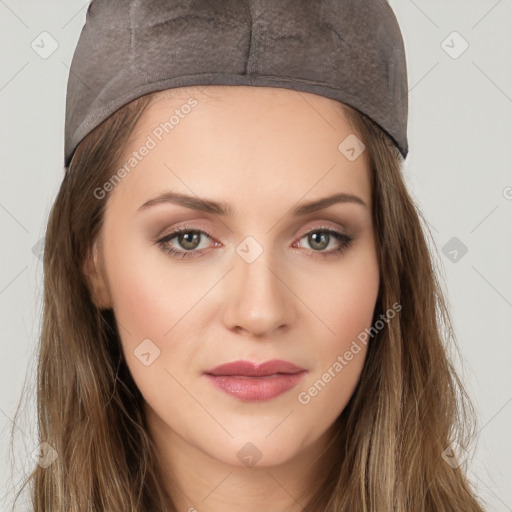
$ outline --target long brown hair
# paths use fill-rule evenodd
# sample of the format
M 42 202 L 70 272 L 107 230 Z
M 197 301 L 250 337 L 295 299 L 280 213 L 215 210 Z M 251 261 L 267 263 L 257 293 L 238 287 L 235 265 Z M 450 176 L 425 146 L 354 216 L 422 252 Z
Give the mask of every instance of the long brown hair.
M 473 493 L 462 467 L 451 467 L 441 455 L 453 441 L 467 448 L 476 429 L 472 405 L 447 353 L 457 346 L 433 257 L 426 244 L 427 225 L 407 190 L 402 175 L 403 158 L 391 140 L 370 118 L 339 102 L 340 111 L 366 146 L 369 158 L 373 201 L 373 218 L 378 250 L 381 281 L 374 319 L 399 302 L 403 309 L 368 343 L 368 351 L 361 377 L 353 396 L 337 420 L 337 433 L 330 450 L 328 475 L 305 508 L 308 512 L 461 512 L 483 512 L 483 508 Z M 67 170 L 49 216 L 44 249 L 44 299 L 37 374 L 38 439 L 54 448 L 59 457 L 46 468 L 37 465 L 25 481 L 18 495 L 29 482 L 34 512 L 147 512 L 176 510 L 164 488 L 156 463 L 156 449 L 149 435 L 143 412 L 143 398 L 128 370 L 123 354 L 113 310 L 100 310 L 94 305 L 82 266 L 101 227 L 106 200 L 97 200 L 93 191 L 106 182 L 118 166 L 131 133 L 154 95 L 146 95 L 118 110 L 83 140 Z

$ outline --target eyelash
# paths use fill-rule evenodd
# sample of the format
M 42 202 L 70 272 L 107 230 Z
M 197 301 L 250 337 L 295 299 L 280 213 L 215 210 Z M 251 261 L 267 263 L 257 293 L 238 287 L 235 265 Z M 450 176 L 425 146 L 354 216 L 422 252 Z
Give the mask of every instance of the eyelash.
M 187 233 L 191 232 L 205 235 L 209 238 L 212 239 L 211 235 L 203 230 L 193 228 L 186 226 L 184 226 L 177 229 L 171 233 L 156 241 L 156 244 L 159 245 L 163 252 L 168 254 L 177 259 L 181 259 L 193 257 L 197 253 L 201 254 L 201 251 L 192 250 L 190 251 L 180 251 L 166 244 L 168 242 L 182 233 Z M 319 233 L 332 235 L 338 240 L 342 242 L 339 248 L 324 252 L 316 251 L 312 250 L 313 253 L 317 253 L 321 257 L 328 257 L 337 255 L 342 253 L 349 248 L 354 238 L 327 227 L 319 226 L 304 234 L 299 240 L 312 233 Z

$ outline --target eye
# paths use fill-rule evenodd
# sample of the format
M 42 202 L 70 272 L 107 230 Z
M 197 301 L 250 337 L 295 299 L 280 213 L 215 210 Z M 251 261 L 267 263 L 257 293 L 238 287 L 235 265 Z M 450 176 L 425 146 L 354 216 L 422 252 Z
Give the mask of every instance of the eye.
M 163 251 L 178 259 L 194 257 L 200 252 L 196 250 L 199 246 L 201 237 L 204 236 L 208 238 L 212 237 L 204 231 L 183 226 L 179 228 L 157 241 Z M 184 248 L 186 251 L 181 251 L 168 244 L 169 242 L 176 238 L 180 246 Z
M 202 236 L 212 239 L 211 235 L 205 231 L 185 226 L 183 226 L 160 239 L 156 242 L 164 252 L 178 259 L 189 258 L 199 256 L 203 253 L 199 248 Z M 346 250 L 351 245 L 353 238 L 345 234 L 326 227 L 321 226 L 310 231 L 298 240 L 307 239 L 307 242 L 313 250 L 309 252 L 309 256 L 314 256 L 327 257 L 339 254 Z M 325 250 L 333 240 L 338 242 L 338 247 L 325 252 Z M 180 250 L 168 243 L 177 238 L 177 242 L 184 250 Z M 297 241 L 292 246 L 297 247 Z
M 338 255 L 348 249 L 354 238 L 330 228 L 321 226 L 311 230 L 302 237 L 301 240 L 305 238 L 307 242 L 313 249 L 313 254 L 309 253 L 312 256 L 328 257 Z M 338 247 L 335 248 L 329 251 L 325 251 L 329 244 L 333 239 L 338 242 Z

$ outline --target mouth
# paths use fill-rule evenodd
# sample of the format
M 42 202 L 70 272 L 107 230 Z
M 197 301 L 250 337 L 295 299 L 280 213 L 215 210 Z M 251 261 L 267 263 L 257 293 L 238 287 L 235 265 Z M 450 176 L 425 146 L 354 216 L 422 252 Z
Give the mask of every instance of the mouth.
M 289 362 L 280 360 L 272 360 L 259 364 L 248 361 L 237 361 L 221 365 L 207 371 L 203 373 L 216 388 L 238 399 L 245 401 L 260 401 L 269 400 L 278 396 L 295 387 L 308 371 Z

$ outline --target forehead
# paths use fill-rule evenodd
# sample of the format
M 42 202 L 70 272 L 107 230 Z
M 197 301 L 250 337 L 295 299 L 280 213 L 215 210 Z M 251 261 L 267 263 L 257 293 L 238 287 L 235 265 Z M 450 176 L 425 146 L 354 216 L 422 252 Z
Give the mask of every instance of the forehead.
M 319 95 L 278 87 L 211 85 L 209 86 L 198 86 L 180 87 L 157 92 L 150 95 L 151 101 L 137 127 L 148 130 L 150 122 L 168 119 L 166 114 L 175 112 L 182 119 L 192 111 L 201 113 L 200 117 L 216 115 L 218 124 L 227 129 L 229 124 L 235 125 L 237 120 L 246 125 L 244 132 L 249 132 L 249 123 L 256 121 L 259 126 L 267 130 L 272 124 L 277 132 L 281 128 L 295 126 L 298 130 L 307 128 L 307 132 L 317 131 L 320 136 L 325 134 L 327 130 L 336 131 L 353 130 L 344 113 L 345 105 L 338 101 Z
M 364 152 L 354 161 L 349 160 L 340 147 L 348 138 L 356 135 L 343 113 L 342 105 L 336 101 L 322 96 L 282 88 L 237 86 L 195 86 L 171 89 L 153 94 L 151 103 L 139 120 L 126 148 L 125 160 L 151 139 L 154 146 L 130 175 L 129 181 L 139 194 L 150 195 L 166 187 L 200 195 L 221 198 L 224 193 L 236 192 L 241 197 L 251 197 L 257 192 L 275 197 L 297 201 L 311 192 L 311 198 L 336 191 L 357 194 L 369 205 L 371 193 L 366 156 Z

